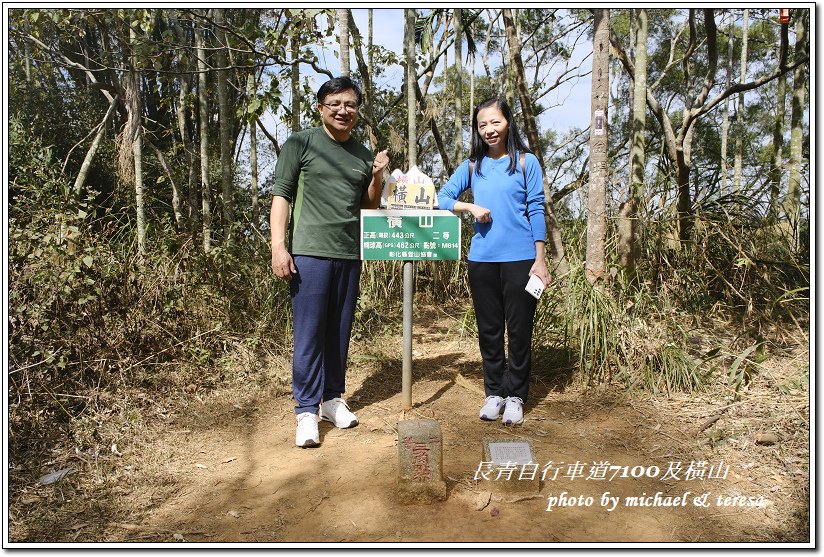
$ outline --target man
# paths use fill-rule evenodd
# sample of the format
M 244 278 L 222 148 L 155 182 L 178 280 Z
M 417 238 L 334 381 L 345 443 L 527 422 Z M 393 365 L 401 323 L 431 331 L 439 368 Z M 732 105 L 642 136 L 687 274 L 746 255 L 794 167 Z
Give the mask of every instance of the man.
M 295 133 L 286 140 L 277 161 L 271 213 L 272 269 L 276 276 L 289 282 L 294 324 L 293 390 L 297 417 L 296 444 L 299 448 L 319 445 L 318 417 L 332 422 L 337 428 L 348 428 L 357 425 L 357 419 L 341 396 L 345 390 L 345 369 L 360 277 L 359 242 L 359 209 L 378 207 L 382 189 L 382 174 L 388 163 L 387 150 L 375 155 L 350 135 L 358 119 L 358 108 L 362 99 L 360 88 L 347 77 L 338 77 L 325 82 L 317 92 L 317 106 L 322 122 L 321 126 Z M 287 244 L 287 220 L 289 224 L 289 244 Z

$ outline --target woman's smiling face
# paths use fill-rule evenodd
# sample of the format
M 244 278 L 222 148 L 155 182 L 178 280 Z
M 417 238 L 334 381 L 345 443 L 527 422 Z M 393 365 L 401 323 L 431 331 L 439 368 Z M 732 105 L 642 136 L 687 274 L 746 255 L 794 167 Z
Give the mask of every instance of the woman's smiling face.
M 489 147 L 492 155 L 500 154 L 506 151 L 506 143 L 509 127 L 509 123 L 497 106 L 489 106 L 478 111 L 477 116 L 477 126 L 478 132 L 482 139 Z

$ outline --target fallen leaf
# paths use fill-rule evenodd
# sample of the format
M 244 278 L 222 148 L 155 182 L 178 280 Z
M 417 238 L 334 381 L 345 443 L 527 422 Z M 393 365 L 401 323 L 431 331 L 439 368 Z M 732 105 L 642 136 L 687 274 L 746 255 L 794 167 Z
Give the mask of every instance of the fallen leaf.
M 493 518 L 494 517 L 498 516 L 500 511 L 499 511 L 498 507 L 493 507 L 490 512 L 490 514 Z
M 36 483 L 43 485 L 48 485 L 56 482 L 63 479 L 66 476 L 73 471 L 73 467 L 60 470 L 42 476 L 38 479 Z

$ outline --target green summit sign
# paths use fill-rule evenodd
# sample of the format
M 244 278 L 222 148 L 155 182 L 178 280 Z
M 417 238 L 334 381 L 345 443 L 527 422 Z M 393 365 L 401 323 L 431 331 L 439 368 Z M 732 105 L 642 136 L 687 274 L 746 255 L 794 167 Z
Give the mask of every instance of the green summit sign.
M 450 211 L 442 210 L 365 210 L 361 211 L 361 260 L 460 260 L 460 219 Z

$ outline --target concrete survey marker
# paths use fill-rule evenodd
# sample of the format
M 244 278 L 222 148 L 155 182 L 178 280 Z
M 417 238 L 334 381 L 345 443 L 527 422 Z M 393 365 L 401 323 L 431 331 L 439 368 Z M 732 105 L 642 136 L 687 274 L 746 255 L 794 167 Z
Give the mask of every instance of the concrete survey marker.
M 504 465 L 508 463 L 515 464 L 524 464 L 535 462 L 533 454 L 533 446 L 530 440 L 492 440 L 486 439 L 484 445 L 485 460 L 497 465 Z
M 443 478 L 443 439 L 439 422 L 431 419 L 400 420 L 398 428 L 399 466 L 398 495 L 402 503 L 427 503 L 444 500 L 447 494 L 446 484 Z
M 492 499 L 499 501 L 512 502 L 537 496 L 540 490 L 540 472 L 532 441 L 527 439 L 483 438 L 483 460 L 475 478 L 492 493 Z

